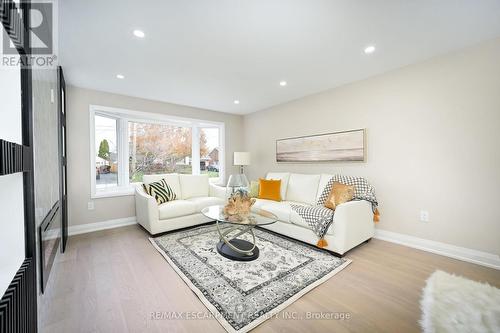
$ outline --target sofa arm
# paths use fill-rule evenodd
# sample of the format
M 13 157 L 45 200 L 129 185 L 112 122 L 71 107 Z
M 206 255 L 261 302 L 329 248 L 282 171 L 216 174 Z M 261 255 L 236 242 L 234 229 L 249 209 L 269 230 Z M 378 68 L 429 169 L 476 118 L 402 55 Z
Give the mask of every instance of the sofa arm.
M 373 219 L 373 215 L 371 203 L 367 201 L 361 200 L 359 201 L 351 201 L 340 205 L 336 208 L 333 222 L 330 228 L 332 233 L 339 241 L 338 247 L 340 247 L 342 254 L 350 249 L 371 238 L 374 236 L 375 229 Z
M 159 218 L 158 204 L 154 198 L 150 195 L 146 194 L 142 186 L 137 186 L 135 190 L 135 196 L 136 214 L 137 222 L 143 226 L 147 230 L 152 233 L 154 223 L 158 222 Z
M 220 186 L 213 184 L 210 183 L 209 186 L 209 195 L 212 197 L 217 197 L 226 200 L 228 197 L 226 193 L 226 187 Z

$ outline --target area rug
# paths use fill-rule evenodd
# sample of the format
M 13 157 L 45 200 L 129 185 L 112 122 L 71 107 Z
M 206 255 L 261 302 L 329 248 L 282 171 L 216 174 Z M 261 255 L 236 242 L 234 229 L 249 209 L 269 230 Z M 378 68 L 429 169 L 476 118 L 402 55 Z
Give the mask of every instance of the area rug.
M 425 333 L 443 333 L 448 332 L 458 333 L 462 332 L 473 333 L 500 332 L 500 290 L 488 284 L 476 282 L 462 277 L 449 274 L 442 271 L 436 271 L 430 276 L 424 289 L 421 302 L 422 316 L 420 323 L 422 328 Z
M 261 229 L 255 229 L 256 241 L 260 251 L 259 258 L 251 262 L 232 261 L 221 256 L 216 249 L 219 237 L 215 224 L 175 232 L 149 240 L 199 298 L 212 314 L 228 332 L 246 332 L 278 313 L 306 293 L 327 280 L 347 266 L 352 261 L 344 258 L 338 258 L 327 252 L 297 241 L 292 240 Z M 239 238 L 250 240 L 246 234 Z

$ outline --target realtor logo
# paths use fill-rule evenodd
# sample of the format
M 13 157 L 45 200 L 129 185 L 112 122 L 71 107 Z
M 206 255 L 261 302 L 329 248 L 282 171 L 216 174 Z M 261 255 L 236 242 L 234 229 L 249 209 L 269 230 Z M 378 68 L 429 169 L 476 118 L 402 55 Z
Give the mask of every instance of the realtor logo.
M 0 13 L 4 17 L 10 17 L 11 19 L 2 36 L 2 55 L 3 53 L 2 65 L 16 65 L 18 61 L 13 57 L 19 55 L 16 46 L 22 46 L 23 39 L 29 36 L 30 40 L 29 59 L 27 59 L 28 63 L 24 64 L 29 66 L 50 67 L 55 66 L 57 46 L 57 40 L 56 36 L 57 25 L 56 4 L 52 1 L 45 1 L 32 1 L 30 5 L 30 25 L 25 32 L 21 19 L 20 10 L 20 4 L 16 3 L 16 9 L 12 6 L 3 6 L 2 11 L 8 10 L 10 13 Z M 10 0 L 0 0 L 0 2 L 5 1 L 12 1 Z
M 28 33 L 30 34 L 31 42 L 31 55 L 42 55 L 53 54 L 53 36 L 54 32 L 53 25 L 54 22 L 53 3 L 49 2 L 32 2 L 30 13 L 31 20 Z M 18 54 L 14 44 L 5 32 L 3 35 L 3 54 Z M 18 36 L 20 35 L 22 27 L 14 21 L 11 25 L 11 30 Z M 11 9 L 10 17 L 14 18 L 17 17 L 17 9 Z
M 31 12 L 30 10 L 31 18 L 30 26 L 31 50 L 31 54 L 44 54 L 44 55 L 53 53 L 53 39 L 54 35 L 53 24 L 54 23 L 53 16 L 53 3 L 37 3 L 35 2 L 31 4 Z

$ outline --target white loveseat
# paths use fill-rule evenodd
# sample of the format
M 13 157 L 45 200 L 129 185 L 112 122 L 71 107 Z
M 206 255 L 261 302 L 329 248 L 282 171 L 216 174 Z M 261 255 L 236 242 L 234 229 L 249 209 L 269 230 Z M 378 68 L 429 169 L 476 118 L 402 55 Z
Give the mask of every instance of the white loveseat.
M 135 192 L 135 198 L 137 222 L 145 228 L 151 234 L 156 234 L 177 229 L 201 224 L 212 221 L 201 214 L 201 210 L 206 207 L 213 205 L 225 204 L 226 200 L 225 188 L 211 184 L 207 175 L 159 174 L 161 175 L 144 175 L 143 182 L 147 184 L 164 178 L 171 187 L 177 196 L 176 200 L 159 205 L 153 197 L 145 193 L 142 185 L 137 186 Z
M 279 218 L 278 222 L 263 227 L 280 234 L 315 245 L 319 239 L 304 220 L 291 208 L 290 204 L 309 205 L 315 205 L 324 188 L 333 175 L 322 174 L 318 175 L 287 173 L 268 173 L 265 179 L 281 179 L 281 196 L 283 201 L 279 202 L 262 199 L 258 199 L 252 209 L 263 209 L 273 213 Z M 336 208 L 333 222 L 324 237 L 328 244 L 325 248 L 329 250 L 342 255 L 349 250 L 374 236 L 374 228 L 373 215 L 370 202 L 365 201 L 351 201 L 340 205 Z

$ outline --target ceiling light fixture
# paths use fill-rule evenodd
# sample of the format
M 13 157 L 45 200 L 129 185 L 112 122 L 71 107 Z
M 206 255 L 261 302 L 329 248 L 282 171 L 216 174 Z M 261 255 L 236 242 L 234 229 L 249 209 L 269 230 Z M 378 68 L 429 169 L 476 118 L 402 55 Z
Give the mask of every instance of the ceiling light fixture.
M 238 105 L 239 103 L 240 105 L 240 101 L 238 100 L 234 100 L 234 104 Z
M 376 50 L 375 46 L 371 45 L 369 46 L 368 46 L 364 49 L 364 53 L 366 54 L 370 54 L 374 52 Z
M 116 77 L 116 78 L 120 79 L 124 79 L 125 77 L 125 76 L 121 74 L 117 74 Z
M 285 81 L 280 81 L 279 85 L 280 83 L 280 86 L 286 86 L 287 84 L 287 82 Z
M 139 38 L 143 38 L 145 37 L 145 33 L 143 31 L 139 30 L 134 30 L 133 32 L 134 36 L 138 37 Z

